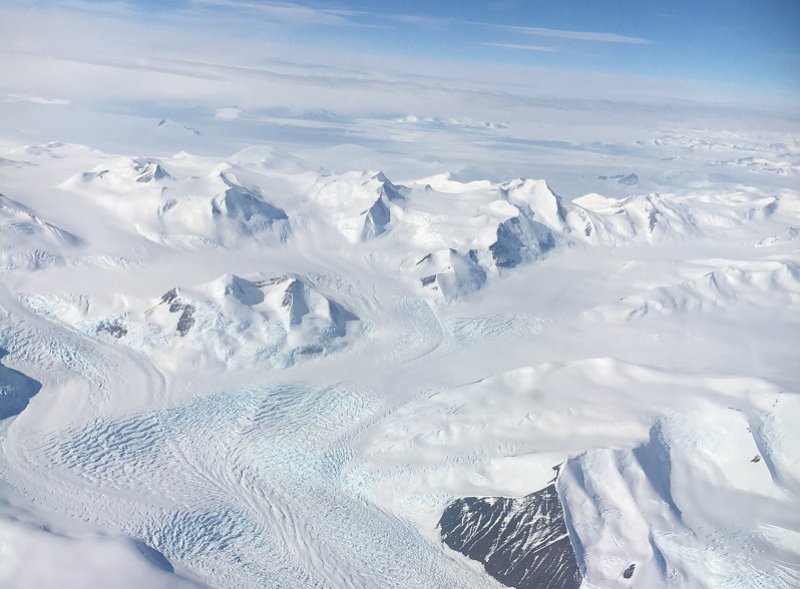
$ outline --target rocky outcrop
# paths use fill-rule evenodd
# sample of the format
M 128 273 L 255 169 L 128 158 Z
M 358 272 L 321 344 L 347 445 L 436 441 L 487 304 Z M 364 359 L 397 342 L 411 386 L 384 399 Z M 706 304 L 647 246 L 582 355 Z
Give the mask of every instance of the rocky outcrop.
M 439 523 L 443 542 L 451 548 L 482 564 L 488 574 L 505 585 L 519 589 L 579 589 L 581 577 L 567 530 L 562 507 L 554 483 L 540 491 L 520 498 L 467 497 L 451 502 L 444 511 Z

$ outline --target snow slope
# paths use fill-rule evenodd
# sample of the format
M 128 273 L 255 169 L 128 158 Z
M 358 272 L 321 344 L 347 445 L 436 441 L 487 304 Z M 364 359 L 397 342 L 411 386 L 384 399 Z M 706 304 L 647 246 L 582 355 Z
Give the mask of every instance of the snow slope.
M 21 269 L 36 269 L 49 265 L 62 265 L 67 262 L 62 254 L 75 249 L 80 243 L 79 239 L 67 231 L 41 218 L 26 206 L 0 193 L 0 229 L 3 239 L 3 247 L 0 253 L 0 263 L 6 270 Z

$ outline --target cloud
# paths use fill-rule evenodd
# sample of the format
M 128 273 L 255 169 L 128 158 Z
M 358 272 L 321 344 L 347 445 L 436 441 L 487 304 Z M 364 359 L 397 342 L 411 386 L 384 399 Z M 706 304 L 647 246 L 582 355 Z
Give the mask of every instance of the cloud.
M 600 42 L 640 45 L 648 45 L 654 43 L 647 39 L 622 35 L 616 33 L 600 32 L 592 32 L 568 30 L 517 26 L 504 26 L 502 27 L 522 33 L 535 36 L 579 41 Z
M 355 52 L 328 44 L 267 41 L 240 35 L 238 30 L 220 27 L 216 16 L 187 24 L 172 19 L 132 20 L 62 12 L 43 20 L 37 12 L 9 10 L 0 23 L 0 36 L 8 43 L 0 51 L 0 79 L 9 80 L 5 91 L 28 96 L 67 96 L 79 104 L 126 103 L 182 107 L 190 96 L 193 105 L 214 112 L 219 108 L 236 105 L 249 113 L 258 108 L 331 109 L 351 117 L 385 112 L 394 115 L 422 111 L 483 120 L 491 119 L 499 109 L 508 109 L 520 120 L 528 120 L 532 98 L 638 99 L 651 103 L 669 97 L 704 100 L 721 94 L 706 84 L 657 77 L 631 76 L 553 68 L 537 69 L 529 65 L 488 63 L 472 60 L 437 59 L 430 56 L 384 55 L 380 50 Z M 538 44 L 503 42 L 510 49 L 537 51 Z M 201 0 L 209 2 L 242 4 L 239 0 Z M 225 53 L 219 53 L 220 42 L 225 44 Z M 207 43 L 212 34 L 217 43 Z M 573 103 L 555 100 L 558 105 Z
M 654 44 L 651 40 L 639 37 L 623 35 L 617 33 L 581 31 L 511 25 L 478 21 L 472 21 L 455 18 L 447 18 L 400 14 L 392 14 L 388 15 L 374 14 L 375 17 L 422 27 L 440 27 L 467 26 L 502 29 L 528 35 L 578 41 L 614 43 L 636 45 L 647 45 Z M 526 49 L 521 44 L 483 43 L 489 45 L 521 49 Z M 530 45 L 530 50 L 539 50 L 534 48 Z
M 352 17 L 363 16 L 362 12 L 353 10 L 326 8 L 317 8 L 290 2 L 254 2 L 243 0 L 190 0 L 193 6 L 254 14 L 273 21 L 295 24 L 314 25 L 339 25 L 352 24 Z
M 70 104 L 70 100 L 59 98 L 48 98 L 36 96 L 30 96 L 19 94 L 6 94 L 5 102 L 25 102 L 43 105 L 48 105 L 61 106 Z
M 387 14 L 385 15 L 376 15 L 380 18 L 384 18 L 391 21 L 413 25 L 428 28 L 444 28 L 442 27 L 452 26 L 455 21 L 452 19 L 446 19 L 439 17 L 432 17 L 419 15 L 405 14 Z
M 230 107 L 226 107 L 218 108 L 215 113 L 215 119 L 222 120 L 234 120 L 239 118 L 242 114 L 242 110 L 235 106 Z
M 488 42 L 483 42 L 482 45 L 494 47 L 515 49 L 540 52 L 552 52 L 556 50 L 552 47 L 535 45 L 523 44 L 500 43 Z

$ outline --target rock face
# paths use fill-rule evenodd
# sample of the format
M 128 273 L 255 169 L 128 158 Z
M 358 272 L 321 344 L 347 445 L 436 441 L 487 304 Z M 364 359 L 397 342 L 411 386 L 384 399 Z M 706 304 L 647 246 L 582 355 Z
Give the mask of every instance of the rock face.
M 218 176 L 227 188 L 212 200 L 211 207 L 212 216 L 216 219 L 226 219 L 233 223 L 243 235 L 249 235 L 272 227 L 273 223 L 289 220 L 286 212 L 266 201 L 259 194 L 253 190 L 237 184 L 236 180 L 221 172 Z
M 361 239 L 365 241 L 379 236 L 387 232 L 391 219 L 391 211 L 390 204 L 402 205 L 406 201 L 404 197 L 397 186 L 392 183 L 388 179 L 382 172 L 380 172 L 372 178 L 372 182 L 378 182 L 379 186 L 376 190 L 378 198 L 367 211 L 361 236 Z
M 482 563 L 487 573 L 505 585 L 519 589 L 579 589 L 581 577 L 565 523 L 563 510 L 554 483 L 542 490 L 522 498 L 490 498 L 468 497 L 454 501 L 447 506 L 439 522 L 443 542 L 452 549 Z
M 556 246 L 554 235 L 548 227 L 532 219 L 528 215 L 523 214 L 513 217 L 497 226 L 497 241 L 489 247 L 498 268 L 512 268 L 525 261 L 535 260 Z

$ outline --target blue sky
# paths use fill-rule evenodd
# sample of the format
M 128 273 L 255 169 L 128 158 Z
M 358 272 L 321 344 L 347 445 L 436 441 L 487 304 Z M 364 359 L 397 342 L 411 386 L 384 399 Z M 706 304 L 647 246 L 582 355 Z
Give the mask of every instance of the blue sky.
M 128 3 L 71 1 L 62 5 L 80 10 L 128 10 L 132 18 L 150 18 L 154 11 L 190 26 L 209 26 L 214 20 L 235 21 L 243 34 L 262 39 L 395 56 L 533 65 L 543 67 L 676 78 L 734 85 L 744 92 L 756 93 L 762 88 L 796 91 L 800 86 L 800 5 L 797 0 L 676 0 L 669 2 L 649 0 L 606 0 L 602 2 L 580 0 L 519 1 L 515 0 L 441 2 L 344 0 L 335 2 L 271 2 L 255 0 L 132 0 Z

